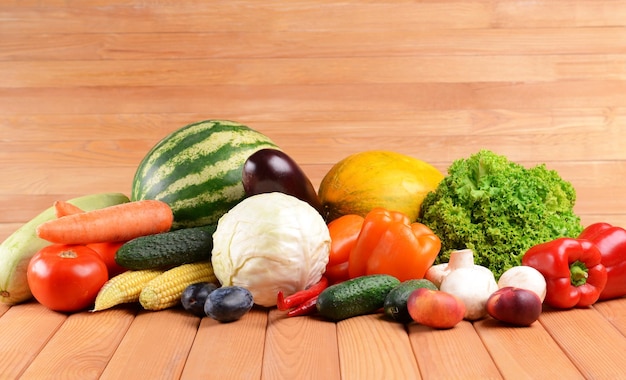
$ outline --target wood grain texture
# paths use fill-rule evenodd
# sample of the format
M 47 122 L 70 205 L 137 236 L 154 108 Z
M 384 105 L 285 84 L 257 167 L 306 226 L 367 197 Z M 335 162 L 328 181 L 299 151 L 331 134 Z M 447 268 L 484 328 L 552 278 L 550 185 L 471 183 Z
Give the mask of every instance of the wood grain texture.
M 626 335 L 626 299 L 620 299 L 614 301 L 610 303 L 600 303 L 593 307 L 597 310 L 612 324 L 624 335 Z
M 21 376 L 22 379 L 43 379 L 74 378 L 96 378 L 100 376 L 133 321 L 136 311 L 131 308 L 119 308 L 100 313 L 92 314 L 86 312 L 70 315 Z
M 527 327 L 517 327 L 504 326 L 490 318 L 477 321 L 474 325 L 478 334 L 489 352 L 504 378 L 517 378 L 550 379 L 557 377 L 571 379 L 580 379 L 584 377 L 563 351 L 556 341 L 551 339 L 548 331 L 539 322 Z M 536 350 L 539 346 L 542 350 Z
M 209 318 L 202 319 L 180 379 L 187 379 L 191 380 L 203 378 L 232 379 L 260 379 L 266 338 L 266 328 L 268 321 L 267 313 L 260 310 L 253 310 L 236 323 L 222 324 Z
M 8 379 L 19 377 L 25 369 L 35 358 L 67 318 L 64 314 L 54 312 L 35 302 L 16 307 L 12 307 L 0 317 L 0 331 L 3 331 L 3 338 L 0 344 L 0 355 L 3 359 L 0 363 L 0 373 Z
M 135 317 L 111 359 L 99 378 L 104 379 L 117 379 L 127 376 L 139 378 L 180 378 L 200 321 L 192 315 L 181 310 L 166 310 L 159 313 L 149 312 L 141 312 Z
M 166 135 L 187 124 L 206 119 L 234 119 L 268 135 L 301 165 L 316 187 L 333 164 L 352 153 L 370 149 L 389 149 L 427 161 L 444 173 L 453 161 L 488 148 L 528 167 L 542 163 L 572 183 L 577 191 L 576 211 L 585 225 L 603 221 L 626 227 L 626 2 L 622 0 L 476 0 L 319 1 L 87 0 L 5 0 L 0 8 L 0 241 L 57 200 L 108 190 L 129 194 L 135 169 L 148 150 Z M 86 312 L 69 316 L 49 311 L 34 301 L 11 307 L 0 305 L 0 378 L 145 378 L 312 379 L 425 378 L 625 378 L 621 355 L 626 347 L 626 298 L 598 303 L 587 310 L 546 311 L 530 328 L 509 328 L 488 319 L 440 331 L 413 324 L 403 326 L 386 321 L 376 314 L 334 323 L 308 317 L 288 318 L 276 310 L 256 309 L 236 323 L 224 324 L 187 315 L 180 307 L 163 312 L 141 312 L 136 304 L 96 314 Z
M 311 318 L 285 318 L 285 313 L 272 308 L 269 314 L 263 362 L 263 369 L 262 378 L 324 379 L 341 379 L 339 351 L 337 339 L 337 328 L 335 323 Z
M 186 0 L 174 2 L 139 1 L 95 1 L 72 3 L 72 7 L 67 7 L 63 1 L 45 1 L 45 8 L 39 0 L 21 1 L 12 0 L 4 2 L 0 10 L 2 14 L 9 15 L 0 27 L 0 31 L 8 33 L 36 33 L 40 32 L 65 33 L 82 32 L 89 30 L 117 33 L 164 31 L 169 32 L 242 31 L 301 30 L 325 30 L 340 31 L 353 30 L 355 24 L 366 26 L 372 29 L 387 29 L 391 24 L 398 28 L 428 29 L 527 28 L 563 27 L 622 26 L 626 15 L 619 0 L 604 0 L 591 3 L 583 0 L 563 1 L 512 2 L 504 0 L 495 1 L 483 0 L 470 2 L 450 1 L 395 1 L 391 3 L 380 1 L 360 1 L 357 8 L 352 2 L 323 1 L 286 4 L 280 1 L 267 1 L 259 4 L 246 1 L 214 2 L 208 3 L 196 0 Z M 47 23 L 42 23 L 38 17 L 45 17 Z M 210 22 L 206 22 L 207 14 L 211 15 Z M 386 17 L 380 17 L 382 11 Z
M 622 362 L 623 358 L 622 352 L 626 352 L 626 342 L 621 333 L 594 308 L 580 309 L 562 311 L 550 311 L 542 313 L 540 321 L 549 331 L 554 340 L 558 343 L 586 378 L 617 378 L 623 375 L 624 370 L 621 366 L 615 364 Z M 590 346 L 587 342 L 605 342 L 612 348 L 609 352 L 597 349 L 594 345 Z
M 452 329 L 438 330 L 416 324 L 411 324 L 407 327 L 410 341 L 423 378 L 427 379 L 438 378 L 468 378 L 501 379 L 502 375 L 471 323 L 467 321 L 463 321 Z
M 420 379 L 421 377 L 418 367 L 413 356 L 411 345 L 403 325 L 385 322 L 381 323 L 381 314 L 373 314 L 346 319 L 337 323 L 337 340 L 339 348 L 339 363 L 341 370 L 341 378 L 359 380 L 388 378 L 407 379 Z

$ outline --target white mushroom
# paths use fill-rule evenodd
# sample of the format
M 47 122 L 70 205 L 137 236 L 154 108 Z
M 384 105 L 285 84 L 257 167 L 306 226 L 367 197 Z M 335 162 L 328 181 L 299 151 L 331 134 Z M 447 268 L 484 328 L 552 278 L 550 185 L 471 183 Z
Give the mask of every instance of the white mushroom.
M 440 290 L 454 295 L 458 297 L 465 303 L 466 309 L 464 319 L 469 320 L 479 320 L 487 315 L 486 303 L 490 295 L 498 289 L 498 285 L 493 274 L 488 268 L 474 264 L 473 250 L 467 249 L 451 252 L 449 263 L 440 265 L 446 265 L 437 268 L 431 267 L 430 275 L 425 276 L 436 285 L 438 280 Z

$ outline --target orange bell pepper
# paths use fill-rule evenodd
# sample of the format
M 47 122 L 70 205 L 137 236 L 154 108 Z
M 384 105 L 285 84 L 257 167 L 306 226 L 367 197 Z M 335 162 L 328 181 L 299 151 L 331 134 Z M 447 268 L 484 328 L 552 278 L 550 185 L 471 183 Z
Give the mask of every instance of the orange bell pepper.
M 364 217 L 356 214 L 348 214 L 335 219 L 327 225 L 328 227 L 331 239 L 331 244 L 329 258 L 326 268 L 325 275 L 331 284 L 341 282 L 349 279 L 348 270 L 348 262 L 350 253 L 355 244 L 364 221 Z
M 387 210 L 382 208 L 375 208 L 366 215 L 359 235 L 349 257 L 348 273 L 350 278 L 373 274 L 386 274 L 394 276 L 401 281 L 423 278 L 426 272 L 432 265 L 441 248 L 441 242 L 438 236 L 428 227 L 418 222 L 411 222 L 408 216 L 400 212 Z

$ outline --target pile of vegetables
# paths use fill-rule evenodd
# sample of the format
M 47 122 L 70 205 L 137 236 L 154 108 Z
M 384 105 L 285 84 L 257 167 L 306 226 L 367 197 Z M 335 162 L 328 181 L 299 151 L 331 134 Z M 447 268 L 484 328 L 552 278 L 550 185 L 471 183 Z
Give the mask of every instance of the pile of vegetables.
M 135 174 L 131 199 L 122 194 L 95 194 L 68 201 L 59 200 L 0 244 L 0 299 L 7 304 L 23 303 L 32 297 L 50 309 L 62 312 L 99 311 L 134 302 L 152 311 L 179 306 L 199 317 L 209 317 L 222 322 L 235 322 L 255 306 L 279 309 L 288 317 L 316 314 L 333 322 L 378 311 L 395 323 L 418 323 L 438 329 L 450 329 L 463 320 L 472 321 L 490 317 L 512 326 L 529 326 L 538 319 L 544 307 L 568 309 L 626 295 L 626 229 L 601 222 L 583 228 L 573 209 L 576 197 L 573 186 L 543 164 L 529 169 L 487 150 L 453 162 L 445 176 L 429 164 L 395 152 L 369 151 L 350 156 L 331 167 L 317 192 L 298 163 L 263 134 L 234 122 L 210 120 L 191 124 L 165 137 L 145 157 Z M 384 177 L 367 182 L 374 171 Z

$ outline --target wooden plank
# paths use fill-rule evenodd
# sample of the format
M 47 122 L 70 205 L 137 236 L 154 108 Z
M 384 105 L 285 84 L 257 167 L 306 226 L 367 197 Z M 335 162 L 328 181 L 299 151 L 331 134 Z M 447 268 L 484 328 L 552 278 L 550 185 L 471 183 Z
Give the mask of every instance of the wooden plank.
M 341 3 L 334 1 L 301 2 L 290 7 L 282 2 L 271 1 L 260 3 L 214 1 L 209 4 L 197 0 L 177 1 L 175 6 L 171 3 L 151 3 L 149 8 L 141 1 L 103 1 L 73 4 L 69 9 L 63 2 L 46 1 L 46 7 L 23 1 L 6 1 L 0 8 L 0 16 L 10 14 L 0 26 L 0 33 L 33 33 L 49 31 L 56 33 L 69 33 L 80 32 L 86 29 L 100 32 L 105 31 L 119 33 L 161 31 L 172 32 L 241 31 L 254 25 L 257 30 L 264 31 L 274 27 L 285 31 L 314 29 L 350 30 L 355 25 L 362 25 L 372 29 L 386 28 L 390 25 L 417 28 L 434 28 L 463 29 L 493 27 L 517 27 L 521 28 L 574 26 L 579 27 L 622 25 L 626 15 L 620 1 L 536 1 L 519 6 L 518 2 L 502 1 L 474 1 L 470 3 L 455 1 L 422 1 L 418 3 L 407 1 L 396 1 L 392 4 L 379 1 L 361 1 L 356 8 L 350 2 Z M 206 22 L 204 15 L 207 11 L 212 15 L 211 22 Z M 350 23 L 340 16 L 350 14 Z M 258 19 L 274 21 L 262 24 Z M 384 11 L 386 17 L 377 17 Z
M 33 164 L 40 165 L 44 162 L 64 163 L 69 166 L 110 167 L 120 166 L 137 165 L 153 145 L 143 140 L 90 140 L 85 141 L 53 142 L 42 144 L 38 142 L 14 142 L 0 143 L 0 147 L 3 151 L 0 157 L 1 162 L 7 163 L 17 156 L 22 155 L 21 164 L 28 166 Z
M 181 375 L 181 380 L 192 380 L 204 378 L 229 379 L 261 379 L 263 352 L 266 339 L 267 312 L 259 309 L 254 309 L 235 323 L 221 323 L 209 318 L 202 318 L 198 330 Z
M 625 109 L 613 110 L 596 109 L 583 112 L 569 110 L 508 112 L 499 110 L 459 111 L 427 111 L 410 115 L 405 118 L 369 119 L 367 112 L 362 119 L 341 121 L 345 115 L 339 116 L 337 121 L 240 121 L 284 145 L 306 163 L 332 162 L 326 159 L 327 152 L 317 152 L 310 149 L 330 149 L 337 145 L 345 146 L 355 145 L 351 150 L 385 147 L 406 152 L 419 152 L 419 156 L 434 162 L 450 161 L 482 147 L 492 147 L 509 155 L 515 160 L 549 161 L 555 149 L 546 149 L 540 145 L 553 147 L 566 143 L 576 148 L 579 155 L 588 141 L 595 146 L 594 159 L 624 157 L 619 147 L 626 138 L 624 127 L 626 123 Z M 0 131 L 6 139 L 2 144 L 2 159 L 9 163 L 18 155 L 36 153 L 67 155 L 69 164 L 88 151 L 110 156 L 92 164 L 97 165 L 138 162 L 150 148 L 169 133 L 194 121 L 202 120 L 201 115 L 166 118 L 155 115 L 151 118 L 139 115 L 109 115 L 95 116 L 75 115 L 71 117 L 56 115 L 41 115 L 33 118 L 9 117 L 0 126 Z M 23 157 L 19 163 L 39 163 L 38 157 Z M 97 134 L 97 138 L 80 131 L 89 125 Z M 43 117 L 52 120 L 49 125 L 41 122 Z M 406 142 L 398 143 L 398 138 L 406 138 Z
M 350 154 L 373 149 L 386 149 L 413 156 L 430 163 L 444 170 L 455 160 L 469 157 L 482 149 L 488 149 L 505 156 L 510 160 L 529 166 L 544 163 L 550 166 L 559 165 L 588 165 L 592 167 L 597 163 L 615 163 L 626 158 L 626 153 L 621 147 L 626 138 L 626 129 L 602 133 L 524 134 L 505 136 L 443 136 L 421 137 L 422 144 L 415 144 L 409 133 L 403 134 L 402 129 L 391 126 L 390 131 L 399 131 L 397 136 L 379 135 L 376 142 L 367 146 L 367 137 L 357 136 L 341 138 L 319 132 L 310 132 L 306 137 L 287 134 L 266 134 L 303 166 L 312 163 L 333 165 Z M 136 167 L 153 146 L 152 140 L 159 140 L 159 136 L 149 141 L 132 139 L 122 140 L 78 140 L 43 143 L 35 141 L 0 142 L 0 164 L 8 175 L 18 170 L 14 164 L 17 159 L 21 168 L 33 169 L 33 180 L 38 168 L 52 167 L 62 170 L 79 167 L 87 169 L 102 168 L 108 169 Z M 593 155 L 594 159 L 590 164 L 579 159 L 586 154 Z M 567 140 L 567 149 L 559 148 Z M 12 191 L 8 187 L 5 192 Z
M 576 135 L 582 133 L 605 133 L 610 141 L 609 135 L 617 133 L 626 125 L 626 108 L 585 108 L 522 109 L 442 110 L 408 109 L 382 112 L 378 109 L 367 109 L 357 112 L 337 109 L 322 111 L 298 112 L 287 109 L 281 112 L 279 117 L 273 113 L 260 112 L 255 114 L 236 112 L 230 114 L 220 113 L 220 117 L 242 123 L 270 136 L 291 136 L 295 138 L 307 138 L 313 135 L 331 135 L 339 139 L 351 138 L 356 135 L 375 139 L 379 136 L 402 136 L 431 139 L 435 136 L 457 137 L 466 135 L 497 136 L 536 134 Z M 85 129 L 95 130 L 99 140 L 123 140 L 138 136 L 148 144 L 153 144 L 169 133 L 188 124 L 212 117 L 208 113 L 100 114 L 40 114 L 29 112 L 24 114 L 8 114 L 0 120 L 0 133 L 6 141 L 53 142 L 57 141 L 92 140 L 94 136 L 85 133 Z
M 319 379 L 338 380 L 342 378 L 339 368 L 339 350 L 337 344 L 337 331 L 336 324 L 318 319 L 305 317 L 295 318 L 287 318 L 284 313 L 274 308 L 269 311 L 267 330 L 263 360 L 262 378 Z
M 350 318 L 337 323 L 337 336 L 339 351 L 339 362 L 341 370 L 341 379 L 348 380 L 359 380 L 388 378 L 405 379 L 422 379 L 421 374 L 411 348 L 411 344 L 403 325 L 382 320 L 381 313 Z
M 626 336 L 626 298 L 622 298 L 608 301 L 603 301 L 596 303 L 593 307 L 599 312 L 625 336 Z M 626 226 L 626 224 L 622 224 L 622 226 Z
M 626 340 L 616 327 L 593 308 L 586 309 L 574 309 L 563 311 L 544 311 L 539 319 L 540 322 L 586 378 L 624 378 L 626 374 L 626 368 L 616 363 L 623 363 L 623 354 L 626 350 Z
M 67 318 L 65 314 L 54 312 L 35 302 L 31 302 L 12 307 L 0 317 L 0 330 L 4 333 L 0 344 L 0 372 L 2 376 L 8 379 L 18 378 L 39 353 Z
M 439 378 L 459 378 L 502 379 L 501 375 L 470 322 L 463 321 L 452 329 L 438 330 L 414 323 L 407 325 L 409 338 L 411 342 L 412 348 L 420 369 L 420 373 L 424 379 Z
M 116 351 L 99 379 L 141 378 L 158 379 L 167 379 L 178 378 L 181 374 L 188 354 L 196 334 L 199 323 L 199 319 L 181 309 L 169 309 L 156 312 L 140 312 L 133 321 Z
M 49 199 L 52 198 L 62 196 L 67 199 L 67 195 L 114 191 L 121 192 L 129 195 L 131 187 L 132 179 L 136 170 L 136 166 L 106 168 L 98 169 L 97 174 L 94 172 L 95 167 L 88 171 L 86 166 L 70 168 L 56 168 L 50 165 L 48 174 L 43 172 L 42 168 L 33 170 L 25 173 L 14 170 L 2 170 L 3 174 L 10 174 L 8 178 L 12 178 L 16 181 L 16 185 L 19 183 L 25 184 L 25 188 L 15 191 L 10 190 L 7 186 L 6 190 L 13 194 L 22 192 L 25 194 L 31 193 L 38 194 L 48 194 Z M 59 177 L 72 178 L 73 175 L 79 175 L 86 176 L 81 179 L 77 177 L 73 177 L 73 181 L 66 182 L 65 184 L 55 183 L 53 179 Z M 11 209 L 23 207 L 27 206 L 15 204 L 8 207 Z M 35 205 L 41 210 L 40 204 Z M 60 184 L 61 191 L 57 191 L 59 187 Z M 86 185 L 91 181 L 91 186 Z M 48 203 L 48 207 L 52 203 Z
M 175 60 L 163 61 L 144 60 L 122 61 L 101 60 L 57 61 L 0 61 L 0 76 L 4 78 L 1 87 L 68 87 L 91 86 L 151 86 L 157 83 L 161 86 L 190 86 L 200 82 L 206 85 L 229 84 L 263 85 L 288 83 L 306 85 L 336 83 L 447 83 L 462 82 L 470 78 L 474 81 L 483 82 L 581 80 L 613 80 L 626 78 L 626 55 L 612 55 L 595 56 L 581 55 L 490 56 L 422 56 L 400 57 L 339 57 L 302 59 L 298 58 L 285 58 L 248 60 L 231 59 L 187 60 L 184 66 Z
M 207 104 L 211 104 L 210 118 L 220 119 L 221 113 L 273 113 L 278 116 L 282 109 L 311 113 L 332 109 L 345 112 L 378 109 L 387 112 L 405 112 L 416 109 L 435 111 L 458 110 L 527 109 L 578 108 L 617 108 L 626 106 L 626 86 L 623 81 L 561 81 L 553 83 L 497 83 L 357 84 L 331 84 L 322 86 L 286 85 L 233 86 L 229 85 L 196 88 L 192 86 L 46 88 L 31 89 L 25 88 L 0 88 L 0 115 L 29 113 L 35 103 L 39 114 L 74 114 L 175 113 L 207 113 Z M 72 100 L 81 99 L 79 103 Z
M 91 379 L 97 379 L 105 368 L 133 320 L 137 309 L 128 307 L 108 310 L 96 313 L 83 312 L 70 315 L 22 375 L 20 379 L 56 379 L 60 378 Z
M 550 380 L 555 378 L 580 379 L 584 378 L 558 345 L 539 322 L 535 322 L 531 326 L 518 328 L 504 325 L 489 317 L 474 323 L 474 327 L 504 378 L 526 378 Z
M 404 30 L 400 28 L 388 28 L 383 32 L 366 28 L 341 31 L 293 31 L 287 34 L 281 30 L 230 32 L 219 31 L 208 33 L 129 33 L 123 34 L 101 33 L 78 33 L 56 34 L 43 33 L 25 34 L 6 34 L 0 42 L 0 60 L 52 60 L 70 56 L 77 60 L 96 60 L 177 59 L 242 58 L 300 57 L 363 56 L 449 55 L 590 54 L 626 54 L 626 33 L 620 28 L 604 28 L 600 27 L 578 28 L 530 28 L 476 29 L 469 33 L 464 29 L 432 29 Z
M 522 28 L 549 27 L 560 27 L 565 24 L 579 27 L 596 26 L 616 26 L 623 25 L 624 15 L 622 11 L 623 2 L 618 0 L 614 1 L 591 3 L 584 1 L 558 1 L 544 0 L 529 2 L 507 1 L 507 0 L 495 2 L 494 6 L 495 19 L 492 25 L 496 27 L 518 27 Z
M 228 1 L 215 1 L 208 4 L 200 1 L 177 1 L 175 6 L 170 3 L 154 3 L 148 8 L 135 1 L 116 2 L 100 1 L 97 5 L 92 1 L 86 6 L 80 3 L 70 8 L 58 4 L 46 7 L 24 6 L 0 7 L 0 16 L 3 11 L 12 15 L 0 29 L 3 33 L 33 33 L 47 31 L 58 33 L 80 32 L 86 29 L 119 33 L 150 32 L 157 29 L 167 32 L 243 31 L 253 26 L 256 31 L 267 31 L 278 29 L 286 31 L 303 30 L 350 30 L 355 23 L 373 28 L 381 28 L 394 24 L 412 25 L 419 27 L 471 28 L 488 26 L 490 5 L 482 1 L 460 7 L 458 2 L 424 2 L 417 4 L 404 1 L 392 4 L 368 1 L 360 2 L 357 8 L 351 4 L 325 1 L 304 2 L 294 5 L 273 1 L 252 4 L 248 2 Z M 453 9 L 458 13 L 456 20 L 451 20 L 448 16 Z M 343 16 L 350 13 L 352 23 L 347 23 Z M 388 17 L 375 17 L 384 9 Z M 204 16 L 207 12 L 212 16 L 209 23 Z M 46 21 L 37 24 L 37 19 Z M 271 24 L 261 20 L 272 20 Z

